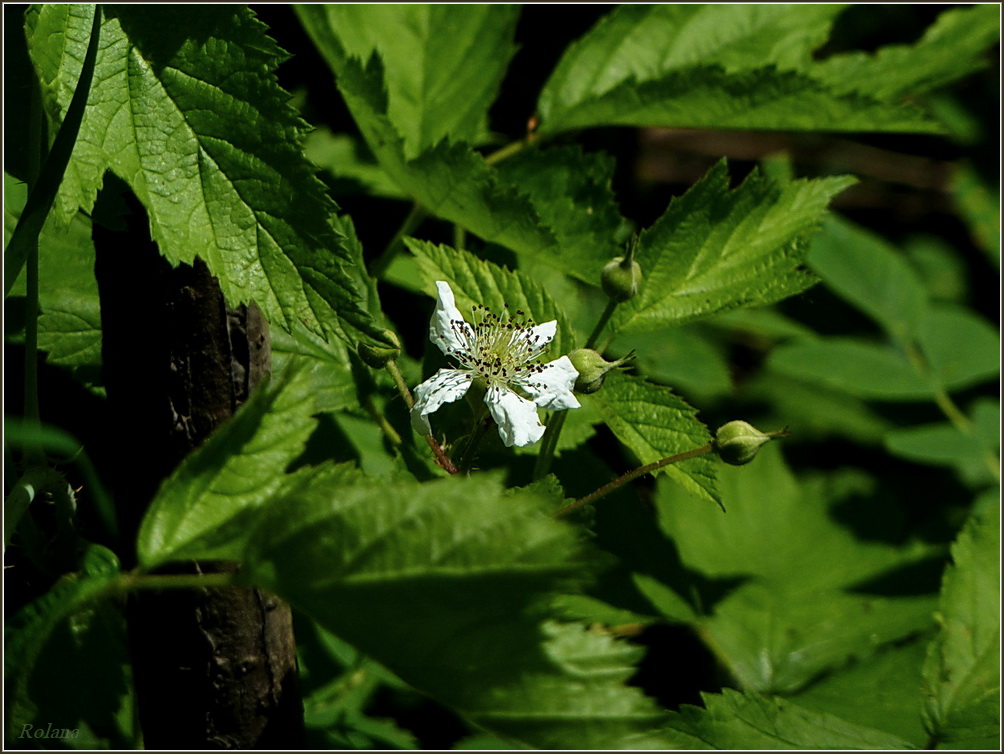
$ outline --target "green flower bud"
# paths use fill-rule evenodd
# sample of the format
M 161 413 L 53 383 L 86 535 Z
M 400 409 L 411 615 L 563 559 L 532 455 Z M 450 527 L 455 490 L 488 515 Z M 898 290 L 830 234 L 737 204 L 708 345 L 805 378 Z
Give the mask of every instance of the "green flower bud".
M 731 421 L 718 429 L 714 441 L 714 449 L 722 461 L 731 465 L 743 465 L 753 460 L 757 454 L 759 448 L 774 438 L 787 435 L 787 429 L 769 433 L 764 433 L 744 421 Z
M 567 355 L 579 375 L 574 386 L 574 391 L 581 394 L 589 394 L 598 391 L 602 386 L 606 376 L 610 371 L 621 366 L 635 355 L 633 350 L 624 357 L 612 362 L 607 361 L 593 349 L 575 349 Z
M 400 341 L 392 331 L 384 329 L 383 334 L 386 342 L 382 344 L 368 343 L 360 343 L 358 347 L 358 353 L 364 363 L 373 368 L 378 369 L 384 368 L 388 362 L 395 360 L 401 354 Z
M 640 265 L 632 258 L 616 257 L 604 267 L 601 276 L 601 286 L 610 299 L 617 302 L 624 302 L 634 297 L 639 290 L 642 280 L 642 273 Z

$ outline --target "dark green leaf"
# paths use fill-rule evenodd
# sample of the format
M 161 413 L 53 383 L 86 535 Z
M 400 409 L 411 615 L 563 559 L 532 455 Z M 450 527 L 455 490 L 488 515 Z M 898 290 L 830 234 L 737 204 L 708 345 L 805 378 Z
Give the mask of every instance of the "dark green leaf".
M 807 259 L 811 269 L 819 275 L 827 286 L 880 323 L 893 338 L 902 341 L 914 337 L 919 330 L 927 309 L 927 294 L 918 276 L 897 250 L 878 236 L 837 217 L 831 217 L 824 223 L 822 231 L 815 239 Z
M 1000 358 L 1000 334 L 991 324 L 966 308 L 944 304 L 932 307 L 923 324 L 919 340 L 923 352 L 936 380 L 947 389 L 954 390 L 968 387 L 990 379 L 999 374 Z
M 863 398 L 894 401 L 932 399 L 937 387 L 909 362 L 904 354 L 892 347 L 851 338 L 834 337 L 824 340 L 792 343 L 775 349 L 768 358 L 770 368 L 782 374 L 850 393 Z
M 685 736 L 683 748 L 703 748 L 748 750 L 807 749 L 910 749 L 910 744 L 898 737 L 876 729 L 849 722 L 833 715 L 814 711 L 782 699 L 749 693 L 743 694 L 727 689 L 720 695 L 703 694 L 707 709 L 684 706 L 679 713 L 673 713 L 672 729 Z
M 258 391 L 236 416 L 220 428 L 199 448 L 187 457 L 173 474 L 164 482 L 147 511 L 138 536 L 137 548 L 141 563 L 148 569 L 172 559 L 234 559 L 246 538 L 259 507 L 274 497 L 286 482 L 283 475 L 288 464 L 301 453 L 315 424 L 311 378 L 302 364 L 290 366 L 265 389 Z
M 304 488 L 273 508 L 258 529 L 246 561 L 246 577 L 284 596 L 327 628 L 417 688 L 448 704 L 480 727 L 523 744 L 544 748 L 664 745 L 665 739 L 646 735 L 664 717 L 639 691 L 622 686 L 631 673 L 637 649 L 575 626 L 542 625 L 534 608 L 559 584 L 581 576 L 585 563 L 574 531 L 543 514 L 546 501 L 532 491 L 505 491 L 494 477 L 483 475 L 464 479 L 455 477 L 425 484 L 359 484 L 335 490 L 325 487 Z

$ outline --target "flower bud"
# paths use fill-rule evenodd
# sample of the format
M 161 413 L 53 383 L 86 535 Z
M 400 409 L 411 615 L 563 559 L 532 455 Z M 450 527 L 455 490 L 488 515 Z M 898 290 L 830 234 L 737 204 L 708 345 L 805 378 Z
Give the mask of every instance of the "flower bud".
M 616 257 L 604 267 L 601 276 L 601 285 L 603 290 L 611 300 L 618 302 L 624 302 L 634 297 L 637 293 L 640 287 L 642 279 L 642 273 L 640 265 L 632 258 Z
M 382 333 L 385 339 L 384 343 L 360 343 L 358 347 L 358 353 L 364 363 L 375 369 L 381 369 L 389 362 L 395 360 L 401 354 L 400 341 L 392 331 L 384 329 Z
M 581 394 L 589 394 L 598 391 L 602 386 L 608 372 L 622 365 L 634 356 L 634 351 L 615 361 L 609 362 L 594 350 L 585 348 L 574 350 L 567 355 L 579 375 L 574 386 L 574 391 Z
M 744 421 L 731 421 L 717 430 L 714 442 L 714 449 L 722 461 L 731 465 L 743 465 L 753 460 L 761 446 L 770 441 L 778 433 L 766 434 Z

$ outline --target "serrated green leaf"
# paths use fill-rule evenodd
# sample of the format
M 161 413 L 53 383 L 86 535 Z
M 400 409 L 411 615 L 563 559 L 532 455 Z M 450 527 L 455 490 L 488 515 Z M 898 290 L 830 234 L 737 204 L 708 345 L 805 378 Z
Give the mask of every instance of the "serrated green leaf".
M 858 91 L 888 101 L 911 95 L 917 95 L 949 83 L 986 66 L 987 62 L 984 54 L 1000 37 L 1000 14 L 991 7 L 977 5 L 943 12 L 917 43 L 910 45 L 892 45 L 881 48 L 874 53 L 852 52 L 835 55 L 812 66 L 810 70 L 813 77 L 839 91 Z
M 862 94 L 837 92 L 803 73 L 794 71 L 780 71 L 772 67 L 730 73 L 716 65 L 702 65 L 669 72 L 659 79 L 640 82 L 629 80 L 597 97 L 576 103 L 564 110 L 547 112 L 541 103 L 542 121 L 540 132 L 551 134 L 570 130 L 607 126 L 764 130 L 769 131 L 807 131 L 941 133 L 944 128 L 916 107 L 887 104 Z
M 640 293 L 618 309 L 616 319 L 618 330 L 642 330 L 744 307 L 770 304 L 808 288 L 815 281 L 802 267 L 810 236 L 825 213 L 830 198 L 854 181 L 846 177 L 794 182 L 782 187 L 754 172 L 739 188 L 729 192 L 727 167 L 722 161 L 684 195 L 672 201 L 664 215 L 641 235 L 637 255 L 644 277 Z
M 402 190 L 434 214 L 464 227 L 482 238 L 516 250 L 536 253 L 552 249 L 555 244 L 554 234 L 543 228 L 529 199 L 514 187 L 507 184 L 468 145 L 445 140 L 411 160 L 406 159 L 402 137 L 388 115 L 388 105 L 381 60 L 374 55 L 364 67 L 356 58 L 349 57 L 321 9 L 312 10 L 313 6 L 301 6 L 301 19 L 314 42 L 337 77 L 338 87 L 374 155 L 387 173 Z
M 807 258 L 810 268 L 822 278 L 825 284 L 852 304 L 879 322 L 894 339 L 903 341 L 914 336 L 918 332 L 927 310 L 927 294 L 919 277 L 896 249 L 879 237 L 847 221 L 832 216 L 824 222 L 822 230 L 815 238 Z
M 557 319 L 558 328 L 550 349 L 550 355 L 555 358 L 568 352 L 574 346 L 574 336 L 570 325 L 559 307 L 539 284 L 518 271 L 512 271 L 476 257 L 469 252 L 406 237 L 405 244 L 416 256 L 427 290 L 434 291 L 434 282 L 447 281 L 454 292 L 459 310 L 467 316 L 471 306 L 482 304 L 499 315 L 507 305 L 511 311 L 522 310 L 537 324 Z
M 499 89 L 503 77 L 516 48 L 512 41 L 520 10 L 518 5 L 424 5 L 359 5 L 301 5 L 295 9 L 309 33 L 316 34 L 316 28 L 326 28 L 337 37 L 347 55 L 366 61 L 374 51 L 379 52 L 385 72 L 388 104 L 387 116 L 404 139 L 404 157 L 411 160 L 445 138 L 475 143 L 487 133 L 486 114 Z M 478 40 L 476 45 L 458 45 L 457 40 Z
M 833 715 L 814 711 L 787 700 L 750 693 L 743 694 L 726 688 L 722 695 L 703 694 L 706 709 L 685 706 L 677 713 L 673 713 L 671 728 L 686 737 L 687 745 L 680 748 L 703 748 L 757 750 L 764 749 L 905 749 L 911 746 L 903 739 L 876 729 L 849 722 Z
M 852 338 L 833 337 L 825 340 L 793 343 L 776 348 L 768 357 L 768 366 L 774 371 L 809 382 L 817 383 L 864 398 L 894 401 L 930 399 L 935 395 L 936 386 L 914 367 L 901 352 L 891 347 Z
M 287 481 L 283 476 L 287 465 L 301 453 L 315 424 L 311 378 L 302 363 L 290 366 L 265 389 L 258 391 L 236 416 L 222 426 L 199 448 L 188 456 L 159 489 L 142 522 L 137 542 L 139 561 L 148 569 L 172 559 L 234 559 L 247 536 L 258 509 L 275 495 Z
M 927 644 L 926 640 L 915 640 L 903 645 L 891 646 L 832 673 L 795 696 L 792 700 L 806 708 L 835 715 L 847 721 L 884 731 L 901 738 L 916 748 L 922 748 L 927 741 L 918 703 L 921 683 L 921 671 Z
M 711 437 L 706 427 L 696 419 L 696 411 L 666 387 L 653 384 L 636 377 L 613 372 L 609 374 L 601 390 L 589 397 L 617 438 L 635 454 L 643 464 L 649 464 L 675 454 L 698 448 L 710 442 Z M 717 462 L 712 455 L 704 455 L 666 466 L 660 469 L 689 493 L 708 501 L 723 504 L 716 485 Z
M 761 6 L 695 5 L 691 6 L 623 6 L 606 16 L 583 38 L 569 47 L 542 91 L 538 106 L 542 119 L 541 133 L 607 125 L 803 130 L 888 130 L 938 132 L 941 126 L 918 109 L 882 101 L 890 93 L 876 80 L 857 86 L 854 76 L 827 75 L 840 67 L 839 57 L 828 66 L 811 60 L 812 51 L 826 41 L 833 19 L 842 6 Z M 919 67 L 954 78 L 941 59 L 913 67 L 915 73 L 896 71 L 902 89 L 921 88 L 933 77 L 919 72 Z M 939 48 L 972 57 L 965 35 L 931 30 Z
M 14 726 L 31 720 L 36 710 L 35 702 L 27 687 L 42 652 L 55 629 L 69 617 L 83 609 L 119 576 L 118 560 L 112 552 L 99 545 L 90 545 L 84 559 L 85 568 L 81 573 L 68 574 L 42 597 L 23 608 L 5 624 L 4 638 L 5 690 L 4 699 L 6 718 L 5 740 L 16 740 Z
M 324 487 L 304 488 L 273 508 L 258 528 L 245 561 L 245 577 L 279 594 L 412 685 L 452 707 L 480 727 L 522 744 L 545 748 L 571 745 L 589 749 L 629 744 L 662 721 L 664 715 L 637 690 L 624 687 L 638 650 L 574 626 L 541 626 L 533 608 L 559 584 L 581 576 L 585 563 L 575 531 L 542 514 L 546 502 L 532 491 L 505 491 L 495 476 L 483 475 L 428 483 L 360 484 L 333 491 Z M 665 744 L 659 736 L 644 740 Z
M 294 327 L 289 334 L 279 329 L 271 333 L 271 346 L 274 372 L 281 372 L 290 361 L 300 359 L 307 360 L 312 389 L 315 412 L 331 411 L 358 406 L 358 393 L 348 349 L 344 341 L 333 339 L 327 341 L 301 327 Z
M 588 34 L 568 48 L 540 94 L 540 111 L 545 114 L 591 97 L 600 96 L 627 80 L 648 81 L 673 70 L 701 63 L 717 63 L 732 71 L 772 64 L 790 68 L 808 61 L 810 52 L 826 40 L 834 17 L 843 10 L 840 6 L 726 5 L 630 5 L 618 7 L 598 22 Z
M 932 306 L 923 324 L 919 337 L 920 346 L 936 380 L 947 389 L 954 390 L 968 387 L 990 379 L 999 374 L 1000 360 L 1000 334 L 990 323 L 964 307 L 943 304 Z
M 514 157 L 501 162 L 498 167 L 499 174 L 510 184 L 516 186 L 529 197 L 543 223 L 555 233 L 557 254 L 538 254 L 533 257 L 539 259 L 593 286 L 599 286 L 601 272 L 605 264 L 622 253 L 619 236 L 625 222 L 618 209 L 611 187 L 614 164 L 609 156 L 597 153 L 587 154 L 577 147 L 525 150 Z
M 172 10 L 149 5 L 105 7 L 93 87 L 56 206 L 61 217 L 71 217 L 79 206 L 90 211 L 106 170 L 112 170 L 129 184 L 149 214 L 152 236 L 162 252 L 174 265 L 201 257 L 219 279 L 225 296 L 233 304 L 255 300 L 270 322 L 288 328 L 298 322 L 315 331 L 333 330 L 347 337 L 381 339 L 379 330 L 360 306 L 361 291 L 344 267 L 353 263 L 328 219 L 335 209 L 298 148 L 306 126 L 296 116 L 272 74 L 282 55 L 249 10 L 235 7 L 205 7 L 179 16 Z M 93 5 L 45 5 L 28 13 L 29 45 L 50 118 L 58 123 L 71 95 L 83 48 L 76 29 L 93 18 Z
M 930 646 L 923 670 L 925 695 L 924 718 L 928 733 L 940 748 L 995 748 L 1000 734 L 1000 608 L 1000 572 L 998 567 L 1000 552 L 1000 505 L 991 505 L 972 515 L 952 548 L 952 564 L 945 571 L 939 609 L 940 632 Z

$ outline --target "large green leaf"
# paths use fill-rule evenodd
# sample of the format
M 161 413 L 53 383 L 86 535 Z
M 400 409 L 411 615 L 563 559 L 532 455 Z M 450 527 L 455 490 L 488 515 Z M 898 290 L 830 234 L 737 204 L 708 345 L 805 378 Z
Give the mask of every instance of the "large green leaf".
M 613 433 L 646 465 L 675 454 L 698 448 L 710 442 L 711 437 L 707 429 L 696 417 L 696 411 L 666 387 L 653 384 L 639 378 L 614 372 L 609 374 L 601 390 L 589 398 L 594 403 Z M 722 503 L 716 485 L 717 460 L 710 454 L 668 465 L 660 469 L 689 493 L 708 501 Z M 714 513 L 722 513 L 715 508 Z
M 931 626 L 935 595 L 891 598 L 851 593 L 838 589 L 816 589 L 800 591 L 780 580 L 757 580 L 742 585 L 715 607 L 714 615 L 700 622 L 701 628 L 741 688 L 750 691 L 785 693 L 800 689 L 827 670 L 842 667 L 850 658 L 868 656 L 878 647 L 914 634 Z
M 500 315 L 507 306 L 511 313 L 521 309 L 537 324 L 557 319 L 558 328 L 550 350 L 551 356 L 555 358 L 566 353 L 575 345 L 572 330 L 561 309 L 538 283 L 517 271 L 512 271 L 478 258 L 469 252 L 410 238 L 404 241 L 416 257 L 428 291 L 434 291 L 434 283 L 439 280 L 449 283 L 456 297 L 459 309 L 466 316 L 472 306 L 483 305 Z
M 854 52 L 835 55 L 811 67 L 812 76 L 839 91 L 860 91 L 885 101 L 922 93 L 954 81 L 987 65 L 988 59 L 985 54 L 1000 37 L 1000 13 L 991 6 L 978 5 L 944 12 L 917 43 L 910 45 L 893 45 L 881 48 L 874 53 Z
M 337 36 L 347 55 L 366 61 L 375 50 L 383 60 L 388 100 L 387 116 L 404 140 L 404 158 L 412 159 L 445 138 L 475 143 L 487 134 L 486 113 L 495 97 L 515 48 L 512 40 L 520 9 L 518 5 L 489 4 L 485 5 L 445 4 L 369 5 L 298 5 L 298 16 L 312 35 L 324 28 Z M 475 45 L 458 44 L 459 40 L 477 40 Z
M 896 249 L 876 235 L 835 216 L 824 221 L 822 230 L 815 239 L 807 258 L 810 268 L 823 279 L 824 283 L 844 298 L 880 323 L 894 339 L 905 340 L 916 336 L 927 310 L 927 294 L 918 275 Z
M 236 416 L 220 428 L 199 448 L 188 456 L 159 489 L 142 523 L 137 544 L 139 559 L 149 569 L 171 559 L 235 559 L 260 506 L 274 497 L 287 481 L 284 477 L 285 469 L 302 451 L 315 424 L 312 379 L 303 364 L 291 365 L 266 389 L 258 391 Z
M 997 748 L 1000 732 L 1000 570 L 1000 513 L 998 504 L 988 506 L 973 514 L 952 549 L 953 562 L 945 572 L 939 611 L 940 632 L 930 647 L 924 667 L 925 692 L 927 700 L 924 710 L 925 723 L 934 743 L 943 748 Z
M 754 462 L 742 467 L 721 465 L 718 470 L 720 493 L 728 511 L 725 516 L 682 493 L 675 485 L 659 483 L 655 500 L 661 529 L 676 545 L 685 564 L 713 577 L 754 576 L 785 584 L 788 588 L 808 592 L 851 585 L 921 556 L 927 551 L 919 545 L 902 549 L 873 541 L 863 541 L 833 520 L 830 509 L 844 499 L 870 491 L 871 484 L 859 476 L 850 473 L 799 482 L 787 466 L 776 443 L 762 448 Z
M 823 340 L 796 342 L 774 349 L 768 358 L 769 367 L 782 374 L 847 392 L 863 398 L 894 401 L 930 399 L 936 392 L 936 385 L 907 359 L 906 355 L 895 348 L 853 338 L 834 337 Z
M 686 736 L 684 748 L 701 748 L 742 750 L 815 749 L 907 749 L 911 746 L 903 739 L 877 729 L 849 722 L 833 715 L 808 709 L 786 700 L 749 693 L 743 694 L 727 689 L 720 695 L 703 694 L 706 709 L 685 706 L 677 713 L 673 713 L 672 729 Z
M 681 127 L 834 130 L 939 130 L 921 111 L 886 104 L 867 88 L 833 87 L 811 76 L 818 64 L 811 62 L 811 52 L 825 42 L 834 17 L 843 9 L 838 6 L 655 5 L 619 7 L 599 22 L 586 36 L 568 48 L 540 95 L 538 108 L 542 116 L 542 133 L 611 124 Z
M 299 6 L 300 17 L 312 39 L 337 77 L 338 87 L 374 155 L 387 173 L 407 193 L 432 213 L 463 226 L 482 238 L 516 250 L 534 252 L 552 249 L 555 243 L 554 234 L 542 227 L 534 209 L 527 197 L 503 180 L 466 144 L 443 140 L 414 159 L 406 158 L 402 135 L 389 116 L 383 65 L 379 56 L 372 56 L 365 66 L 356 58 L 349 56 L 320 6 Z
M 587 564 L 574 531 L 543 513 L 549 501 L 534 491 L 506 491 L 493 475 L 465 478 L 454 477 L 430 483 L 358 484 L 338 489 L 322 486 L 306 487 L 269 508 L 250 547 L 243 572 L 251 582 L 269 588 L 412 685 L 446 703 L 478 725 L 521 744 L 543 748 L 666 747 L 667 739 L 646 734 L 664 720 L 663 714 L 637 690 L 624 687 L 638 650 L 575 625 L 540 625 L 542 601 L 554 587 L 581 576 Z
M 315 331 L 351 329 L 350 337 L 382 338 L 369 316 L 360 308 L 357 282 L 343 269 L 353 261 L 328 219 L 335 209 L 299 149 L 305 127 L 287 103 L 288 97 L 277 85 L 273 72 L 283 55 L 249 10 L 234 6 L 191 8 L 181 15 L 171 9 L 150 5 L 105 7 L 95 79 L 71 159 L 56 203 L 60 217 L 70 218 L 79 207 L 90 210 L 107 169 L 124 179 L 147 209 L 153 238 L 171 263 L 192 262 L 197 255 L 207 263 L 231 303 L 256 301 L 270 321 L 288 329 L 296 321 Z M 93 18 L 93 5 L 45 5 L 33 7 L 26 18 L 29 46 L 50 118 L 58 124 L 72 95 L 85 43 L 78 31 Z
M 738 308 L 772 303 L 808 288 L 815 280 L 802 267 L 809 239 L 824 215 L 828 201 L 854 181 L 848 177 L 795 181 L 782 187 L 755 172 L 736 190 L 729 191 L 727 166 L 722 161 L 684 195 L 672 201 L 664 215 L 641 235 L 637 255 L 645 279 L 639 294 L 618 310 L 617 321 L 621 329 L 642 330 Z

